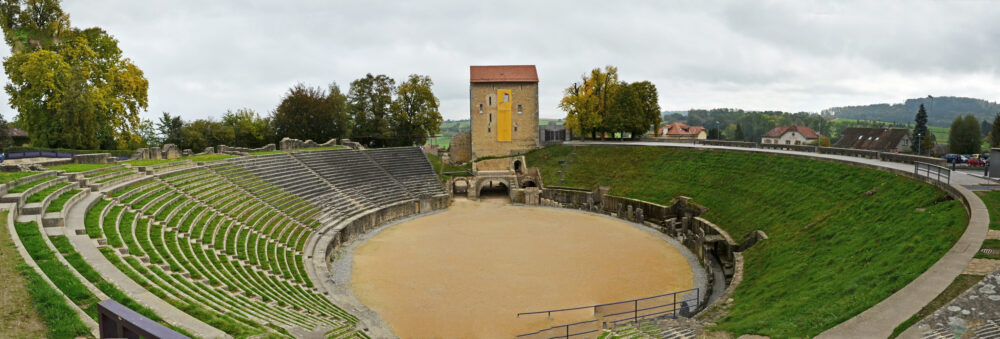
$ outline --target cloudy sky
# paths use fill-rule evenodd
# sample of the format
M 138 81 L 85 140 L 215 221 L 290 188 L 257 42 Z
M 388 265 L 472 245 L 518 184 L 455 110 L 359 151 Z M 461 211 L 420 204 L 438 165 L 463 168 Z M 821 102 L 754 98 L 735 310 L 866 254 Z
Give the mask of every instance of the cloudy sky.
M 562 90 L 595 66 L 616 65 L 623 81 L 649 80 L 657 86 L 663 110 L 727 107 L 815 112 L 832 106 L 889 102 L 924 96 L 969 96 L 997 102 L 1000 97 L 1000 6 L 994 2 L 919 1 L 897 2 L 867 1 L 850 2 L 662 1 L 516 1 L 475 3 L 464 1 L 202 1 L 64 0 L 63 7 L 76 27 L 102 26 L 119 40 L 122 49 L 145 73 L 150 83 L 148 119 L 167 111 L 190 119 L 221 116 L 226 110 L 247 107 L 264 114 L 272 110 L 289 87 L 298 82 L 320 87 L 336 81 L 346 93 L 349 82 L 368 73 L 383 73 L 400 80 L 413 73 L 431 76 L 445 119 L 468 118 L 468 66 L 486 64 L 537 64 L 542 117 L 556 118 L 565 116 L 557 107 Z

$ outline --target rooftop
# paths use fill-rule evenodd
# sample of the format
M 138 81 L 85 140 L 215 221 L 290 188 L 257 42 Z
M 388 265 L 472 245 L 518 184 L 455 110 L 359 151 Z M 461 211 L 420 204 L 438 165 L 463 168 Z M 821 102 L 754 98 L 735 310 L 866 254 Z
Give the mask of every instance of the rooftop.
M 470 66 L 470 83 L 500 82 L 539 82 L 535 65 L 491 65 L 489 66 Z

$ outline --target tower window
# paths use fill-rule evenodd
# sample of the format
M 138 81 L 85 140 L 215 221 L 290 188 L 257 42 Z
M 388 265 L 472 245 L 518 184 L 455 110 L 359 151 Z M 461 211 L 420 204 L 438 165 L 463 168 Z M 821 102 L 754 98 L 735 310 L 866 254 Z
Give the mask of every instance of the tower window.
M 479 105 L 478 113 L 483 113 L 483 105 L 481 102 Z
M 491 107 L 492 105 L 492 96 L 489 96 L 488 99 L 488 103 Z
M 492 120 L 492 114 L 489 114 L 489 121 L 491 124 Z
M 504 102 L 509 102 L 510 100 L 510 95 L 507 93 L 505 93 L 504 96 Z
M 517 113 L 519 114 L 523 114 L 523 106 L 522 104 L 518 104 L 517 107 Z

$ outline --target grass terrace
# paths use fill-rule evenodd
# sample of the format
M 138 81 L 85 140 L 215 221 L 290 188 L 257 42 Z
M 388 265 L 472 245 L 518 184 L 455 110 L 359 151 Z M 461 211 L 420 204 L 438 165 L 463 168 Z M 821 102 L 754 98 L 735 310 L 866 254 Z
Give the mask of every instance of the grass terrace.
M 963 206 L 936 187 L 897 175 L 843 164 L 765 154 L 703 150 L 676 149 L 663 147 L 592 146 L 575 148 L 576 156 L 566 170 L 565 186 L 590 189 L 600 184 L 611 185 L 611 194 L 667 204 L 682 194 L 709 208 L 704 217 L 728 231 L 736 239 L 742 239 L 753 230 L 762 229 L 770 238 L 745 252 L 745 278 L 735 291 L 728 315 L 718 320 L 716 328 L 739 334 L 757 334 L 775 337 L 801 337 L 814 336 L 852 317 L 878 303 L 916 278 L 948 251 L 965 230 L 968 220 Z M 565 160 L 574 149 L 568 146 L 552 146 L 526 154 L 528 166 L 539 166 L 545 179 L 556 180 L 559 160 Z
M 224 154 L 203 154 L 199 155 L 195 155 L 173 159 L 147 160 L 135 160 L 125 161 L 124 163 L 134 167 L 141 166 L 150 166 L 163 164 L 182 161 L 203 162 L 207 162 L 227 159 L 236 157 L 236 156 Z
M 117 166 L 117 164 L 70 164 L 66 165 L 62 165 L 47 167 L 49 170 L 64 171 L 70 173 L 84 172 L 108 167 Z
M 35 174 L 39 173 L 41 172 L 31 172 L 27 171 L 25 172 L 12 172 L 0 173 L 0 184 L 7 183 Z
M 57 179 L 56 175 L 42 178 L 26 183 L 17 186 L 8 190 L 8 193 L 20 193 L 26 191 L 31 188 L 40 184 L 53 180 Z

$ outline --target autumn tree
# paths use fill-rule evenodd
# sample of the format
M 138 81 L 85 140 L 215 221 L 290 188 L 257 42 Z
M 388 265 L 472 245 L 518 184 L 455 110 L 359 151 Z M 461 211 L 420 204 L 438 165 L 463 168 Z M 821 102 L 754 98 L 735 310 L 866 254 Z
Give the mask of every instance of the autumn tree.
M 317 87 L 309 87 L 301 83 L 294 86 L 288 91 L 270 117 L 277 138 L 287 137 L 305 140 L 307 139 L 322 143 L 332 138 L 342 138 L 347 136 L 349 125 L 345 109 L 346 98 L 336 84 L 331 84 L 327 90 Z
M 617 68 L 607 65 L 604 69 L 596 68 L 582 78 L 580 82 L 574 83 L 564 91 L 564 96 L 558 106 L 567 113 L 566 125 L 578 135 L 588 135 L 596 139 L 599 134 L 602 138 L 608 134 L 631 134 L 633 138 L 640 136 L 646 132 L 657 127 L 662 119 L 655 85 L 647 81 L 628 83 L 619 80 Z
M 186 123 L 182 129 L 182 136 L 183 142 L 179 147 L 183 149 L 191 149 L 197 153 L 208 147 L 214 147 L 218 145 L 233 145 L 235 134 L 232 127 L 211 119 L 199 119 L 191 122 Z
M 394 135 L 391 118 L 393 101 L 393 96 L 396 92 L 395 81 L 391 78 L 382 74 L 374 76 L 368 72 L 365 77 L 352 81 L 347 98 L 347 109 L 348 115 L 353 122 L 353 127 L 351 131 L 351 137 L 365 144 L 377 146 Z
M 429 76 L 414 75 L 409 76 L 407 80 L 399 85 L 396 92 L 396 97 L 392 105 L 392 123 L 398 140 L 406 140 L 408 145 L 423 145 L 428 137 L 434 136 L 440 132 L 440 126 L 443 120 L 439 111 L 439 101 L 431 89 L 433 83 Z
M 9 0 L 0 4 L 0 20 L 6 41 L 11 48 L 12 55 L 4 60 L 3 66 L 9 81 L 5 87 L 10 105 L 18 111 L 17 119 L 30 135 L 34 146 L 91 149 L 101 148 L 106 149 L 127 148 L 141 143 L 139 112 L 146 109 L 148 84 L 142 71 L 128 59 L 124 58 L 116 40 L 100 28 L 76 29 L 70 27 L 68 15 L 62 12 L 56 0 Z

